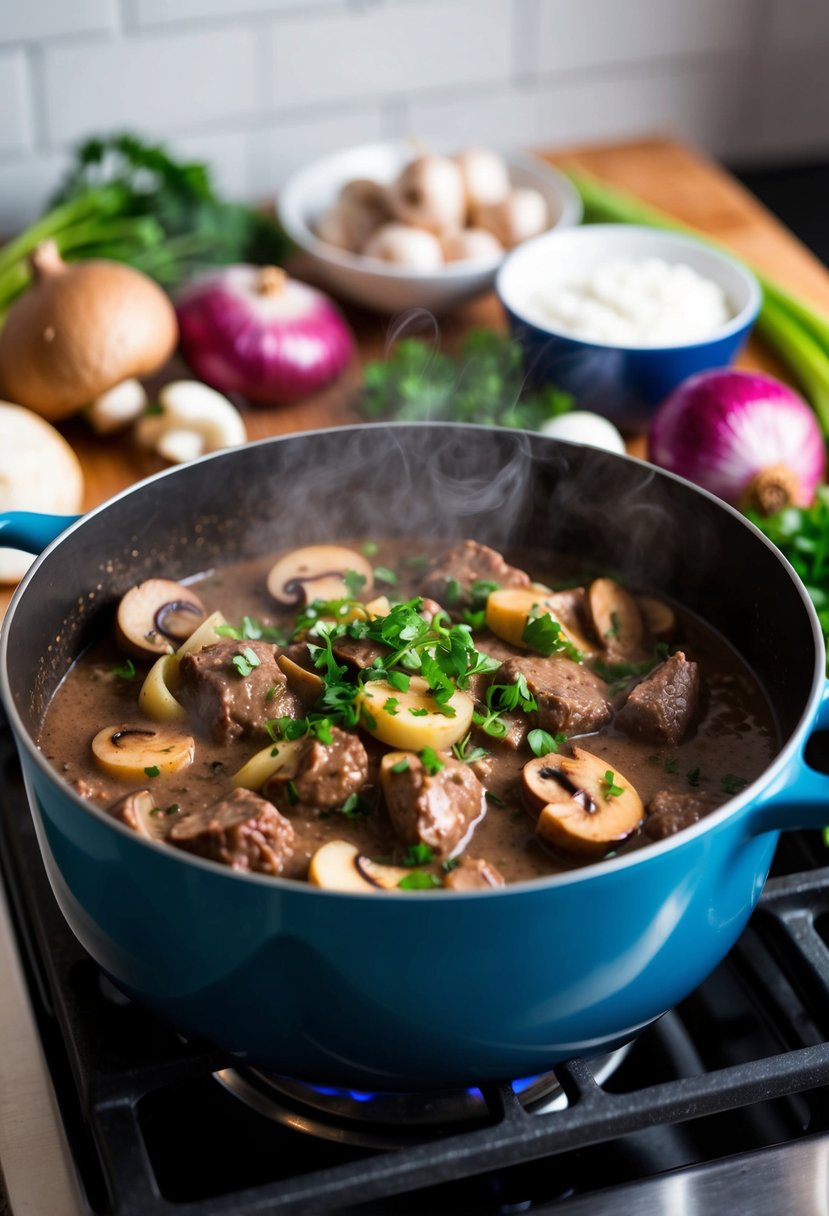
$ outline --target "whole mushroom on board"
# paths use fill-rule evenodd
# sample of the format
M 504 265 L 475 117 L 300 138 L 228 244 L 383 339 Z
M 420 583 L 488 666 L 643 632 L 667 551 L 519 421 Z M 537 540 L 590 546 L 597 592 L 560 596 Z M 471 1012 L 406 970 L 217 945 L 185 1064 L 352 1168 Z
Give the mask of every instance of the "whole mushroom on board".
M 35 279 L 26 292 L 13 304 L 0 331 L 0 384 L 7 396 L 53 422 L 72 415 L 125 380 L 152 374 L 171 357 L 179 337 L 174 308 L 163 291 L 144 274 L 123 264 L 102 259 L 65 264 L 52 240 L 39 245 L 32 256 Z

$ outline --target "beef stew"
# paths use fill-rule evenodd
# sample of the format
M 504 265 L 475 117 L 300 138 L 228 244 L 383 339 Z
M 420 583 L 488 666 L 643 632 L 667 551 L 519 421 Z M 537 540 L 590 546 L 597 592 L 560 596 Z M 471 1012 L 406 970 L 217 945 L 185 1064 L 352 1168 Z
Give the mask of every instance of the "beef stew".
M 733 650 L 695 615 L 601 573 L 595 578 L 521 554 L 512 561 L 473 540 L 450 546 L 366 542 L 317 546 L 230 566 L 182 589 L 164 579 L 148 580 L 122 598 L 114 629 L 76 661 L 47 708 L 39 737 L 40 749 L 76 790 L 146 837 L 227 866 L 347 890 L 472 890 L 548 875 L 641 847 L 689 827 L 761 773 L 778 747 L 772 714 L 758 683 Z

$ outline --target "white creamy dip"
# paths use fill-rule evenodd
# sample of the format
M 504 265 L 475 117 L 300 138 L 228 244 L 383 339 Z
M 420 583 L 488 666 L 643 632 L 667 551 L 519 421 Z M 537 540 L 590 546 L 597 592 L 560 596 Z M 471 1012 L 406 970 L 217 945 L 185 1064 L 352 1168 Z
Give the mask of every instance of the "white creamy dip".
M 685 344 L 707 338 L 732 318 L 726 295 L 717 283 L 700 275 L 685 263 L 669 263 L 657 257 L 638 261 L 615 259 L 596 266 L 589 274 L 564 280 L 536 293 L 532 303 L 539 320 L 567 334 L 594 342 L 615 345 L 653 347 Z

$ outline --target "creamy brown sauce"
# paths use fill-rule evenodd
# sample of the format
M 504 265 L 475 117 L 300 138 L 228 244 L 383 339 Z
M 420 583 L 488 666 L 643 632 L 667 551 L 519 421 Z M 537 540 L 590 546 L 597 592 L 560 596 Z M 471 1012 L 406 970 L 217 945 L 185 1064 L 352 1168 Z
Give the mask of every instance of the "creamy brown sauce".
M 679 607 L 675 641 L 699 664 L 704 691 L 703 712 L 689 739 L 672 748 L 658 747 L 630 738 L 612 726 L 576 740 L 633 783 L 644 803 L 661 790 L 708 794 L 716 806 L 726 801 L 732 777 L 748 783 L 761 773 L 777 750 L 777 737 L 768 702 L 745 664 L 714 631 Z M 134 679 L 122 679 L 113 670 L 125 661 L 109 632 L 75 662 L 49 705 L 38 740 L 43 753 L 70 784 L 80 781 L 86 795 L 105 808 L 139 785 L 115 778 L 95 766 L 89 744 L 99 730 L 110 724 L 144 722 L 136 701 L 149 664 L 137 664 Z M 540 842 L 534 831 L 537 814 L 526 809 L 520 791 L 521 768 L 533 756 L 526 744 L 516 749 L 474 730 L 473 742 L 490 750 L 490 756 L 473 768 L 493 796 L 466 849 L 469 854 L 494 864 L 508 882 L 533 878 L 572 868 L 584 862 L 558 853 Z M 181 772 L 147 781 L 159 809 L 182 808 L 156 817 L 157 833 L 162 838 L 178 815 L 210 806 L 232 788 L 230 777 L 268 740 L 244 739 L 219 747 L 191 723 L 197 742 L 194 764 Z M 335 810 L 297 824 L 297 846 L 287 876 L 303 878 L 313 851 L 330 839 L 348 839 L 370 858 L 398 864 L 405 852 L 384 811 L 377 781 L 377 764 L 386 748 L 363 734 L 371 765 L 366 799 L 373 809 L 361 819 L 349 819 Z M 232 566 L 193 584 L 209 611 L 220 609 L 228 621 L 238 625 L 244 615 L 290 630 L 295 614 L 277 611 L 264 583 L 275 557 L 271 556 Z M 433 557 L 447 546 L 411 542 L 380 545 L 370 561 L 398 573 L 397 586 L 377 585 L 373 593 L 386 592 L 394 602 L 416 595 L 423 577 L 421 555 Z M 573 583 L 573 570 L 532 561 L 517 561 L 535 578 L 553 587 Z M 619 849 L 625 852 L 651 842 L 640 828 Z

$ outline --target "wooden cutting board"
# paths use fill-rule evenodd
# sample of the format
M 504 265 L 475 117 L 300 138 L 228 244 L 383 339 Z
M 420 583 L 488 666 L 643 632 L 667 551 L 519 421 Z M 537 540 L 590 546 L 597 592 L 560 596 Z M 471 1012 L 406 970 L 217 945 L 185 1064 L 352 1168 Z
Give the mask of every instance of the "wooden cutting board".
M 673 139 L 661 139 L 550 151 L 541 154 L 561 167 L 571 163 L 614 185 L 630 190 L 644 200 L 725 243 L 730 249 L 776 277 L 781 284 L 829 312 L 829 271 L 728 173 L 704 155 Z M 360 421 L 355 405 L 363 362 L 382 357 L 400 330 L 395 320 L 355 308 L 345 308 L 357 337 L 359 357 L 335 386 L 294 406 L 248 409 L 243 413 L 250 440 L 281 433 Z M 75 419 L 61 428 L 81 459 L 86 483 L 84 509 L 88 509 L 163 466 L 159 461 L 139 451 L 127 436 L 104 439 L 94 436 L 83 422 Z M 456 348 L 469 328 L 477 326 L 505 327 L 496 296 L 488 295 L 439 320 L 439 341 L 450 351 Z M 785 380 L 789 374 L 758 340 L 752 340 L 740 360 L 742 366 L 763 369 Z M 643 438 L 631 435 L 628 447 L 638 455 L 645 455 Z M 0 612 L 5 611 L 12 589 L 0 591 Z M 432 337 L 437 330 L 428 328 L 406 332 Z M 180 367 L 168 369 L 176 374 L 188 374 Z M 300 262 L 293 268 L 301 274 Z

